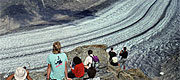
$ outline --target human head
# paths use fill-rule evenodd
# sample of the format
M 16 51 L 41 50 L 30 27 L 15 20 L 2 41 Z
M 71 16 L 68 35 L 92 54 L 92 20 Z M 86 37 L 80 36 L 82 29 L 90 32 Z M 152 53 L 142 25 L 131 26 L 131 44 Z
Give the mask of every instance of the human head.
M 55 42 L 53 44 L 53 53 L 56 54 L 61 52 L 61 45 L 59 41 Z
M 112 46 L 111 48 L 111 52 L 113 50 Z
M 27 74 L 26 70 L 22 67 L 18 67 L 15 72 L 14 76 L 16 80 L 25 80 L 27 75 Z
M 77 56 L 73 58 L 73 61 L 75 65 L 82 63 L 81 59 Z
M 94 67 L 90 67 L 87 71 L 87 73 L 89 77 L 90 78 L 94 78 L 96 74 L 96 69 Z
M 94 52 L 92 50 L 88 50 L 88 55 L 92 54 Z
M 126 51 L 126 47 L 122 48 Z

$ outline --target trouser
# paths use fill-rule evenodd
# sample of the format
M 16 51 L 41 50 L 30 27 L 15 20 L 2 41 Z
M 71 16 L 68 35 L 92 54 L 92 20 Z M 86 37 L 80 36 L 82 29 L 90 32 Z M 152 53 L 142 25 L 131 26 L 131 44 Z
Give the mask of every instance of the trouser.
M 71 78 L 75 78 L 74 72 L 73 74 L 71 70 L 68 74 L 68 77 Z
M 123 67 L 124 70 L 125 68 L 125 64 L 126 60 L 127 59 L 123 58 L 118 62 L 122 64 L 120 64 L 121 69 Z
M 84 67 L 84 71 L 87 72 L 88 69 Z

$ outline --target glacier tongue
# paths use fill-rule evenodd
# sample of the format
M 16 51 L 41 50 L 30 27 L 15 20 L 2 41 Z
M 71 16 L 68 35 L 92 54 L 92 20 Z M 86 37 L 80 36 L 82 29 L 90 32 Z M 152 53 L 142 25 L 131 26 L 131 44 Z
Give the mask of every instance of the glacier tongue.
M 84 45 L 95 44 L 105 44 L 110 47 L 114 47 L 115 51 L 118 52 L 122 49 L 123 45 L 127 47 L 130 54 L 128 58 L 128 63 L 127 61 L 128 68 L 140 68 L 150 76 L 159 76 L 158 74 L 160 70 L 156 70 L 160 67 L 159 63 L 166 58 L 167 54 L 165 54 L 166 48 L 168 53 L 168 49 L 175 48 L 175 49 L 179 47 L 173 44 L 175 43 L 179 46 L 179 40 L 173 42 L 174 39 L 171 36 L 179 38 L 180 35 L 176 32 L 180 31 L 178 27 L 180 24 L 178 23 L 180 18 L 177 12 L 177 8 L 179 8 L 179 0 L 128 0 L 121 2 L 122 1 L 117 2 L 109 7 L 111 9 L 104 9 L 94 14 L 98 17 L 90 18 L 86 18 L 73 22 L 70 24 L 65 24 L 61 25 L 51 26 L 45 28 L 28 31 L 15 33 L 6 35 L 0 36 L 0 63 L 3 65 L 0 65 L 0 72 L 4 73 L 6 72 L 10 72 L 14 71 L 16 67 L 21 66 L 29 61 L 30 65 L 29 69 L 40 68 L 39 70 L 44 70 L 45 66 L 47 65 L 46 60 L 47 55 L 51 53 L 52 47 L 53 42 L 58 41 L 62 43 L 62 51 L 69 51 L 73 49 L 78 46 Z M 172 22 L 176 20 L 178 22 Z M 170 43 L 170 46 L 166 46 L 169 44 Z M 174 36 L 175 34 L 179 35 Z

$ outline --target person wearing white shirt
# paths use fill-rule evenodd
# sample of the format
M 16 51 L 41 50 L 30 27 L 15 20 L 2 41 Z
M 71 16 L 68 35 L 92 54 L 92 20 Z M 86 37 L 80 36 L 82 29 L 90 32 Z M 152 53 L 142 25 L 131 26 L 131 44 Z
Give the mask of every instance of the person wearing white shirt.
M 88 50 L 88 55 L 85 60 L 84 63 L 84 65 L 85 69 L 89 69 L 91 66 L 92 62 L 92 58 L 93 54 L 92 56 L 93 51 L 92 50 Z

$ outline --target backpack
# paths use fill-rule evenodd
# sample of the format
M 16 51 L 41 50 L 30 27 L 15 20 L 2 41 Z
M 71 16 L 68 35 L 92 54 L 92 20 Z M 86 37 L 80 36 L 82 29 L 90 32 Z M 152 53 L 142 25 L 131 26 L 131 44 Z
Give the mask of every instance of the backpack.
M 92 62 L 91 67 L 97 68 L 99 65 L 99 58 L 96 56 L 91 56 L 92 58 Z
M 93 56 L 92 58 L 94 62 L 99 62 L 99 58 L 97 56 Z

